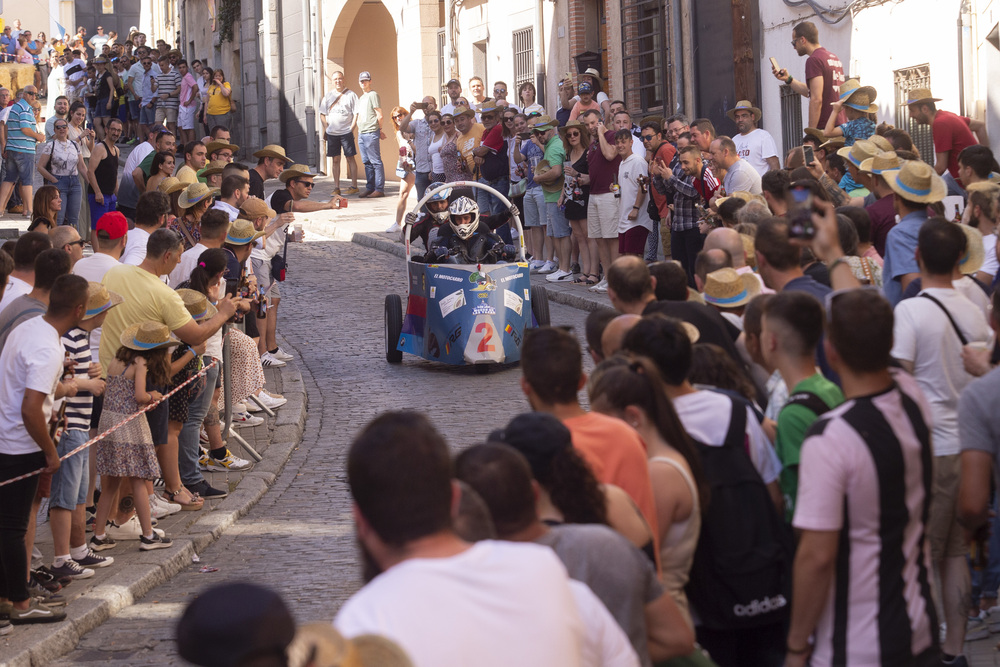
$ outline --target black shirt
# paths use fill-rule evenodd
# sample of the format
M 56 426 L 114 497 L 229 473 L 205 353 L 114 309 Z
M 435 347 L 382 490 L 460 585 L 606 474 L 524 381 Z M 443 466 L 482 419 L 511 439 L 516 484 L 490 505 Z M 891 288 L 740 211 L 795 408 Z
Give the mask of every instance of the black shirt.
M 262 199 L 265 199 L 264 188 L 264 183 L 263 179 L 255 169 L 250 169 L 249 174 L 249 195 L 255 197 Z
M 293 199 L 290 191 L 286 188 L 274 192 L 271 199 L 271 208 L 279 214 L 291 211 L 290 205 Z
M 744 363 L 735 346 L 734 341 L 739 335 L 739 330 L 724 318 L 719 312 L 708 306 L 700 303 L 689 301 L 653 301 L 648 304 L 643 311 L 643 316 L 655 313 L 660 313 L 689 323 L 695 326 L 700 332 L 699 343 L 709 343 L 717 345 L 728 353 L 742 368 Z

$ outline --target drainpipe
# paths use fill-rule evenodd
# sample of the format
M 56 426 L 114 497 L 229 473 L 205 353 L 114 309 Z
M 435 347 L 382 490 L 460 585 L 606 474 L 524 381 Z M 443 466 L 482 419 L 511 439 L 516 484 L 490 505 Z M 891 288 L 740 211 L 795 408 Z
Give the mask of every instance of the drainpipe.
M 304 92 L 304 107 L 306 122 L 307 152 L 307 164 L 314 166 L 318 165 L 318 137 L 316 131 L 315 86 L 312 27 L 314 15 L 309 0 L 302 0 L 303 30 L 305 41 L 303 46 Z
M 544 17 L 543 6 L 544 0 L 535 0 L 535 28 L 533 32 L 534 38 L 535 70 L 536 103 L 545 106 L 546 77 L 545 66 L 544 29 Z
M 693 0 L 681 0 L 680 5 L 681 40 L 683 73 L 683 109 L 687 114 L 691 114 L 691 120 L 693 120 L 696 106 L 696 92 L 695 87 L 696 83 L 694 59 L 693 36 L 694 32 L 693 11 Z
M 974 87 L 975 83 L 973 74 L 974 62 L 971 33 L 971 0 L 963 0 L 960 9 L 959 17 L 957 22 L 959 47 L 958 51 L 959 79 L 959 107 L 963 115 L 973 116 L 976 110 L 969 107 L 974 103 Z
M 454 18 L 455 4 L 454 0 L 446 0 L 444 21 L 445 21 L 444 29 L 445 33 L 444 58 L 445 60 L 444 71 L 444 81 L 441 82 L 442 85 L 453 78 L 457 78 L 457 61 L 455 57 L 454 30 Z M 437 91 L 439 96 L 443 94 L 442 91 Z M 449 100 L 445 98 L 443 101 L 447 103 Z
M 669 113 L 664 114 L 669 116 L 683 108 L 683 100 L 685 76 L 682 63 L 688 59 L 688 52 L 683 49 L 682 10 L 680 3 L 675 0 L 669 4 L 671 33 L 670 44 L 670 74 L 672 106 Z

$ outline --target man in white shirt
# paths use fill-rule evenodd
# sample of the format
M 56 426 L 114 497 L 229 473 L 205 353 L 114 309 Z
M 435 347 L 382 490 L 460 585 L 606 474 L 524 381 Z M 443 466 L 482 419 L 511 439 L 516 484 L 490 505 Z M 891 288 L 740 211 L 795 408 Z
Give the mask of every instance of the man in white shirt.
M 64 65 L 67 78 L 67 84 L 66 95 L 73 101 L 82 100 L 86 79 L 86 71 L 87 65 L 79 50 L 72 50 L 72 59 Z
M 967 245 L 966 236 L 955 224 L 941 219 L 930 219 L 921 226 L 918 237 L 917 255 L 922 289 L 919 296 L 901 301 L 895 308 L 892 355 L 905 370 L 913 374 L 930 405 L 932 417 L 931 441 L 934 455 L 934 489 L 927 525 L 928 539 L 935 573 L 940 577 L 947 634 L 942 649 L 945 654 L 955 656 L 962 653 L 966 627 L 965 604 L 969 597 L 970 584 L 966 559 L 967 548 L 962 529 L 957 522 L 956 507 L 959 477 L 959 458 L 958 403 L 961 392 L 974 378 L 964 369 L 961 349 L 968 343 L 989 341 L 991 330 L 980 308 L 953 288 L 953 272 Z
M 346 159 L 348 177 L 352 182 L 352 186 L 347 190 L 346 195 L 359 193 L 357 185 L 358 180 L 356 155 L 357 151 L 353 133 L 357 123 L 356 107 L 358 99 L 356 94 L 346 87 L 343 73 L 338 71 L 333 74 L 334 89 L 323 98 L 319 108 L 320 117 L 326 137 L 327 157 L 332 159 L 332 175 L 334 179 L 335 194 L 340 195 L 340 169 L 341 151 Z
M 615 148 L 621 160 L 618 170 L 618 183 L 620 190 L 619 219 L 619 255 L 631 254 L 643 257 L 648 235 L 653 229 L 653 223 L 648 212 L 648 166 L 643 157 L 632 152 L 634 137 L 628 128 L 619 128 L 615 135 Z M 628 115 L 623 113 L 616 115 L 616 122 Z
M 234 174 L 226 177 L 222 180 L 220 196 L 213 205 L 211 209 L 216 209 L 224 211 L 227 215 L 230 222 L 234 221 L 239 215 L 239 208 L 242 204 L 249 196 L 249 181 L 247 178 Z
M 457 79 L 451 79 L 446 83 L 446 88 L 449 99 L 449 103 L 442 106 L 441 111 L 442 115 L 453 115 L 456 106 L 458 106 L 458 101 L 462 94 L 462 83 Z
M 755 126 L 762 114 L 759 108 L 753 107 L 749 101 L 743 100 L 726 114 L 736 124 L 739 134 L 733 138 L 739 157 L 745 160 L 761 175 L 771 170 L 776 170 L 780 168 L 780 163 L 773 138 L 769 133 Z
M 40 232 L 27 232 L 18 238 L 14 251 L 14 269 L 8 279 L 8 283 L 0 301 L 0 313 L 12 301 L 18 297 L 28 293 L 32 290 L 34 283 L 34 268 L 35 260 L 41 252 L 52 247 L 51 241 L 47 234 Z
M 201 240 L 191 248 L 182 253 L 180 261 L 176 268 L 170 273 L 167 281 L 168 285 L 176 289 L 182 283 L 188 280 L 197 264 L 202 253 L 211 248 L 221 248 L 225 241 L 230 222 L 223 211 L 211 210 L 205 213 L 201 221 Z
M 166 216 L 170 209 L 170 202 L 167 196 L 157 191 L 143 193 L 139 199 L 136 210 L 135 227 L 129 231 L 125 248 L 121 256 L 121 263 L 138 266 L 146 258 L 146 245 L 151 234 L 165 224 Z
M 351 445 L 347 465 L 358 542 L 361 546 L 367 584 L 342 607 L 333 623 L 347 638 L 373 632 L 398 642 L 418 667 L 507 667 L 514 665 L 578 666 L 582 661 L 583 628 L 565 569 L 550 548 L 535 545 L 484 541 L 471 545 L 457 536 L 452 527 L 452 509 L 459 499 L 458 485 L 452 478 L 451 454 L 446 443 L 424 416 L 415 412 L 385 413 L 368 424 Z

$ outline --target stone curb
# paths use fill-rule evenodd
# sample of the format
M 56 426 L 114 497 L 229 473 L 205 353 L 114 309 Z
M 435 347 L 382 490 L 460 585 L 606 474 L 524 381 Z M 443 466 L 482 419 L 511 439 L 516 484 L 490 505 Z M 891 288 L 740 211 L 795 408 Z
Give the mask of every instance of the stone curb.
M 269 444 L 262 461 L 242 478 L 234 491 L 211 512 L 203 515 L 183 534 L 173 538 L 175 547 L 168 550 L 143 552 L 139 563 L 131 563 L 116 571 L 113 583 L 105 583 L 90 590 L 66 606 L 67 620 L 62 623 L 15 627 L 15 632 L 35 635 L 27 638 L 29 644 L 11 655 L 0 652 L 0 667 L 39 667 L 54 661 L 74 649 L 82 637 L 137 600 L 158 585 L 164 583 L 192 563 L 192 556 L 202 551 L 217 539 L 240 518 L 246 515 L 272 485 L 301 439 L 307 414 L 304 385 L 300 372 L 290 365 L 274 370 L 281 374 L 283 394 L 289 401 L 277 414 L 275 433 L 282 441 Z

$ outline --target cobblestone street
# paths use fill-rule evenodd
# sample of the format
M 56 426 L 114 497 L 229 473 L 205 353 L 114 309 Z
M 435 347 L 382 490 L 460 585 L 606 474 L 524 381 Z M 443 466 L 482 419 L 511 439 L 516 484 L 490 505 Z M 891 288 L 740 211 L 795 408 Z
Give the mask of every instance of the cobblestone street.
M 201 563 L 193 564 L 85 637 L 76 648 L 54 665 L 94 664 L 120 666 L 184 664 L 173 652 L 173 626 L 185 605 L 202 588 L 228 580 L 250 580 L 273 587 L 284 595 L 299 622 L 331 620 L 342 602 L 359 586 L 359 579 L 344 466 L 345 452 L 355 431 L 381 411 L 393 408 L 427 409 L 453 448 L 470 446 L 528 406 L 519 388 L 520 372 L 515 366 L 480 376 L 470 367 L 446 367 L 406 355 L 401 366 L 391 366 L 384 361 L 383 332 L 383 298 L 389 292 L 404 293 L 406 271 L 400 258 L 344 242 L 320 242 L 289 247 L 289 277 L 280 309 L 279 330 L 284 336 L 284 348 L 295 355 L 308 395 L 308 415 L 302 442 L 271 489 L 255 507 L 201 554 Z M 582 338 L 585 312 L 551 303 L 552 324 L 573 326 Z M 216 573 L 198 573 L 202 565 L 220 568 Z

